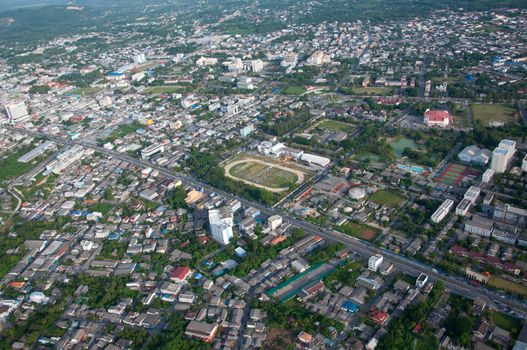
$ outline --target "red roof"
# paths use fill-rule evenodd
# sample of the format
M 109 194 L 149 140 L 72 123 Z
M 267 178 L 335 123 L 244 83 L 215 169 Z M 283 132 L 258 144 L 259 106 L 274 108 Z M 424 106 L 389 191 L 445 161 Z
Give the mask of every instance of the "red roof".
M 379 310 L 374 310 L 371 315 L 371 320 L 380 325 L 383 325 L 386 321 L 388 319 L 389 315 L 387 312 L 377 311 Z
M 185 280 L 190 273 L 190 268 L 188 267 L 176 267 L 171 273 L 171 278 L 176 280 L 183 281 Z
M 448 119 L 451 124 L 452 120 L 452 117 L 448 111 L 446 110 L 427 110 L 424 115 L 428 118 L 429 122 L 444 122 L 445 119 Z

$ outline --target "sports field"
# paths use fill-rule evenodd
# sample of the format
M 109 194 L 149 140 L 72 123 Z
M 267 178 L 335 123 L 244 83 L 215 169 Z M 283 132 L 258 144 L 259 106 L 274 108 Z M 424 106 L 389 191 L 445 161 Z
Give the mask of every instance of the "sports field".
M 349 222 L 336 229 L 348 235 L 362 239 L 371 242 L 375 241 L 379 234 L 380 234 L 380 230 L 376 229 L 364 224 L 351 222 Z
M 305 174 L 300 170 L 287 167 L 283 165 L 272 162 L 254 158 L 245 157 L 243 158 L 229 162 L 225 167 L 225 171 L 227 176 L 261 188 L 274 192 L 283 192 L 289 190 L 292 185 L 297 184 L 301 184 L 304 180 Z
M 479 120 L 485 125 L 493 122 L 504 123 L 513 123 L 517 121 L 517 116 L 513 115 L 516 111 L 512 105 L 508 104 L 485 104 L 473 103 L 472 108 L 473 116 L 475 120 Z
M 461 164 L 454 163 L 450 163 L 440 175 L 438 176 L 437 181 L 448 185 L 458 186 L 461 182 L 465 176 L 469 176 L 470 175 L 474 176 L 478 176 L 482 173 L 480 171 L 473 169 Z

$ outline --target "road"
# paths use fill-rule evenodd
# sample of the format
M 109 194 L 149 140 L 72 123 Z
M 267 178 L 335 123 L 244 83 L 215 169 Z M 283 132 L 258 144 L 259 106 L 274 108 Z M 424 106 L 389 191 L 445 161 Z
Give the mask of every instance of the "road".
M 383 255 L 385 260 L 392 262 L 398 269 L 406 273 L 417 276 L 422 273 L 428 275 L 430 280 L 443 282 L 445 287 L 455 293 L 472 298 L 480 297 L 491 305 L 496 304 L 505 305 L 522 314 L 527 315 L 527 305 L 521 302 L 506 297 L 488 289 L 468 284 L 466 279 L 462 277 L 452 276 L 438 271 L 434 268 L 383 248 L 379 248 L 369 243 L 325 227 L 321 227 L 309 222 L 302 221 L 284 211 L 277 210 L 215 188 L 198 180 L 191 176 L 173 171 L 144 160 L 135 158 L 91 144 L 81 141 L 64 140 L 56 137 L 20 129 L 9 128 L 11 131 L 29 135 L 43 137 L 61 144 L 72 146 L 80 145 L 97 151 L 120 160 L 125 161 L 140 167 L 149 167 L 156 170 L 161 174 L 172 180 L 180 180 L 192 186 L 201 187 L 207 191 L 214 192 L 228 198 L 238 199 L 246 207 L 253 207 L 259 209 L 264 215 L 280 215 L 294 226 L 302 229 L 308 234 L 320 236 L 330 241 L 340 242 L 364 257 L 379 253 Z

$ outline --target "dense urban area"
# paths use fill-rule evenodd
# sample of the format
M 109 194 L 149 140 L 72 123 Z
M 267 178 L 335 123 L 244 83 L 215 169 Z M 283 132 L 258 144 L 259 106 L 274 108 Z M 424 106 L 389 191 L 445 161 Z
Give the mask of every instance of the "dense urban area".
M 0 1 L 0 349 L 107 349 L 239 350 L 254 349 L 527 350 L 527 2 L 518 0 L 482 1 L 293 0 L 51 1 Z

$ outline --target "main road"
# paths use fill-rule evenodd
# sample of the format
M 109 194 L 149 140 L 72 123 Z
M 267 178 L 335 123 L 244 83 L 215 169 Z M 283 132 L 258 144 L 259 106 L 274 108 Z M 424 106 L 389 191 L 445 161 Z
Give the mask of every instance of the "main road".
M 228 198 L 238 199 L 243 205 L 256 208 L 266 215 L 280 215 L 293 225 L 304 230 L 308 234 L 320 236 L 331 241 L 341 242 L 349 248 L 365 257 L 378 253 L 382 254 L 385 260 L 392 262 L 399 270 L 415 275 L 423 273 L 429 276 L 430 280 L 442 281 L 445 287 L 455 293 L 472 298 L 480 297 L 491 305 L 503 305 L 522 315 L 527 315 L 527 305 L 519 301 L 511 299 L 506 296 L 482 287 L 477 287 L 469 284 L 467 280 L 461 277 L 455 277 L 438 271 L 434 268 L 386 249 L 379 248 L 369 243 L 328 228 L 319 226 L 299 219 L 289 213 L 265 206 L 215 188 L 189 175 L 173 171 L 144 160 L 132 157 L 83 141 L 66 140 L 54 136 L 22 129 L 7 128 L 8 130 L 36 137 L 42 137 L 60 144 L 71 146 L 78 145 L 89 148 L 106 155 L 141 167 L 150 167 L 171 180 L 181 180 L 190 185 L 202 188 L 210 192 L 214 192 Z

